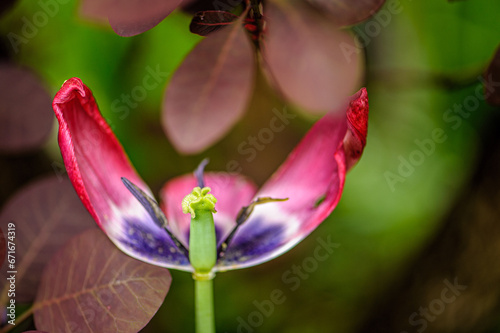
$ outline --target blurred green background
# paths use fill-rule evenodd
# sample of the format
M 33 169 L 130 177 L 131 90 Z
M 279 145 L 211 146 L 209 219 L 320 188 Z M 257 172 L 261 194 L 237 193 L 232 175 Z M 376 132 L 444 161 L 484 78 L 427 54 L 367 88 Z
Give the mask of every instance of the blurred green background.
M 429 0 L 415 1 L 389 1 L 372 19 L 352 28 L 360 37 L 366 57 L 366 81 L 370 102 L 370 117 L 367 145 L 361 161 L 348 175 L 342 200 L 332 215 L 304 241 L 283 256 L 258 267 L 218 274 L 215 283 L 216 320 L 217 332 L 349 332 L 370 331 L 364 324 L 394 291 L 394 287 L 411 272 L 418 272 L 415 262 L 442 229 L 446 217 L 458 199 L 469 187 L 473 171 L 480 167 L 483 127 L 494 120 L 498 111 L 480 99 L 468 117 L 450 120 L 448 110 L 469 101 L 482 84 L 480 79 L 500 42 L 500 2 L 491 0 L 459 1 Z M 104 116 L 108 120 L 139 173 L 156 193 L 166 180 L 193 170 L 202 158 L 210 157 L 209 170 L 227 170 L 227 163 L 234 159 L 241 164 L 243 173 L 260 185 L 271 175 L 315 120 L 282 101 L 267 85 L 261 74 L 257 74 L 256 89 L 247 113 L 225 138 L 208 150 L 196 156 L 180 156 L 166 139 L 160 124 L 160 111 L 164 90 L 172 74 L 185 56 L 201 38 L 188 32 L 190 17 L 178 11 L 151 30 L 132 38 L 120 38 L 109 29 L 78 17 L 78 3 L 71 1 L 59 5 L 58 12 L 15 52 L 7 36 L 12 32 L 20 35 L 24 22 L 42 9 L 38 1 L 22 0 L 1 16 L 0 31 L 8 60 L 30 68 L 42 79 L 52 97 L 66 79 L 76 76 L 91 88 Z M 173 282 L 163 306 L 143 332 L 193 332 L 193 284 L 190 274 L 172 271 Z M 274 140 L 249 163 L 235 148 L 270 122 L 273 108 L 281 109 L 285 107 L 298 115 L 284 131 L 276 134 Z M 142 82 L 150 67 L 168 73 L 168 78 L 126 113 L 116 111 L 112 104 Z M 327 259 L 302 277 L 288 271 L 310 260 L 319 239 L 330 239 L 339 245 Z M 275 289 L 282 290 L 285 300 L 266 314 L 259 307 Z M 57 125 L 44 149 L 50 161 L 60 163 L 61 159 L 56 140 Z M 500 315 L 491 310 L 484 331 L 500 333 Z M 437 130 L 440 134 L 440 142 L 432 141 L 434 148 L 426 152 L 418 142 L 429 142 Z M 454 331 L 437 328 L 443 315 L 427 322 L 426 331 Z M 394 332 L 416 332 L 424 326 L 409 324 Z M 286 277 L 297 277 L 301 284 L 293 291 Z M 402 9 L 395 15 L 389 11 L 389 5 Z M 54 164 L 43 167 L 49 175 Z M 439 287 L 433 298 L 439 297 Z M 470 302 L 471 309 L 478 305 Z

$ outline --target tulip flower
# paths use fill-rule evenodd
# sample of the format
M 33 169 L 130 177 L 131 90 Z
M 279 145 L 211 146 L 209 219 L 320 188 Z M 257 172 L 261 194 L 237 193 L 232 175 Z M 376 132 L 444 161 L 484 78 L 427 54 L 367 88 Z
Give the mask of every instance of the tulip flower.
M 212 295 L 211 283 L 216 272 L 249 267 L 266 262 L 288 251 L 315 229 L 335 208 L 341 196 L 347 171 L 359 160 L 366 144 L 368 109 L 367 91 L 363 89 L 354 95 L 344 110 L 328 113 L 315 124 L 272 177 L 259 189 L 248 179 L 238 174 L 203 172 L 204 162 L 194 174 L 181 176 L 168 181 L 161 191 L 161 204 L 157 203 L 151 191 L 134 169 L 120 144 L 101 114 L 90 90 L 77 77 L 66 81 L 54 98 L 53 107 L 59 123 L 59 145 L 69 177 L 82 202 L 100 227 L 114 244 L 128 255 L 154 265 L 191 272 L 196 281 L 197 327 L 204 327 L 204 332 L 212 332 L 207 327 L 213 327 Z

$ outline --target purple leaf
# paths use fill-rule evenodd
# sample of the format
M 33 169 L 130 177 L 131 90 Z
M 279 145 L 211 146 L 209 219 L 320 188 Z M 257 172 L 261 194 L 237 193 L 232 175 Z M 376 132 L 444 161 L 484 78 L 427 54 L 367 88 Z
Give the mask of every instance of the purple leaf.
M 80 3 L 79 12 L 81 16 L 103 23 L 108 23 L 108 16 L 107 14 L 108 10 L 111 6 L 113 0 L 81 0 Z
M 263 51 L 267 77 L 290 101 L 314 113 L 325 113 L 330 110 L 340 108 L 359 87 L 362 71 L 361 52 L 355 45 L 353 36 L 347 32 L 338 29 L 323 17 L 303 4 L 298 3 L 290 4 L 284 3 L 279 5 L 272 3 L 267 3 L 265 14 L 268 26 L 264 40 Z
M 37 77 L 27 69 L 23 69 L 7 63 L 0 63 L 0 150 L 7 151 L 12 151 L 27 150 L 37 148 L 45 142 L 49 135 L 54 121 L 51 105 L 51 98 Z
M 34 306 L 34 315 L 36 327 L 51 332 L 74 332 L 77 328 L 81 333 L 108 332 L 135 333 L 142 329 L 149 321 L 161 305 L 170 287 L 171 277 L 168 270 L 133 259 L 122 252 L 110 241 L 102 231 L 95 229 L 86 232 L 74 238 L 52 258 L 44 272 Z
M 58 180 L 55 176 L 37 181 L 23 188 L 8 201 L 0 215 L 0 225 L 3 230 L 14 229 L 15 259 L 14 269 L 9 268 L 7 260 L 4 264 L 0 275 L 2 291 L 0 304 L 5 304 L 8 288 L 6 283 L 7 271 L 17 270 L 16 279 L 16 302 L 31 302 L 34 298 L 41 273 L 46 263 L 50 258 L 68 239 L 89 228 L 95 228 L 95 223 L 83 206 L 69 181 L 65 180 Z M 14 226 L 9 228 L 11 222 Z
M 36 330 L 37 331 L 32 330 L 30 331 L 26 331 L 23 333 L 48 333 L 48 332 Z
M 222 11 L 202 11 L 196 13 L 193 18 L 190 24 L 190 30 L 191 32 L 202 36 L 206 36 L 211 33 L 218 30 L 234 21 L 238 19 L 238 16 L 228 12 Z
M 500 106 L 500 89 L 498 84 L 500 81 L 500 47 L 498 47 L 489 66 L 488 67 L 484 75 L 485 83 L 485 93 L 486 101 L 492 105 L 496 106 Z
M 145 2 L 141 0 L 83 0 L 80 9 L 80 13 L 84 16 L 100 21 L 108 17 L 111 26 L 117 34 L 124 37 L 128 37 L 140 34 L 154 27 L 169 15 L 173 11 L 178 7 L 182 0 L 149 0 Z
M 6 239 L 4 234 L 1 228 L 0 229 L 0 267 L 1 267 L 6 258 L 6 252 L 7 254 L 6 247 Z
M 198 153 L 220 139 L 240 118 L 243 114 L 252 91 L 254 75 L 254 59 L 253 48 L 240 19 L 229 26 L 214 33 L 199 43 L 187 57 L 175 73 L 167 89 L 163 107 L 163 127 L 176 149 L 183 153 Z
M 182 0 L 148 0 L 146 4 L 143 0 L 112 0 L 112 9 L 108 13 L 109 21 L 114 31 L 119 35 L 125 37 L 133 36 L 144 32 L 154 27 L 159 23 L 178 7 Z
M 327 14 L 337 25 L 344 26 L 353 25 L 367 19 L 376 13 L 385 2 L 385 0 L 306 0 L 310 3 Z

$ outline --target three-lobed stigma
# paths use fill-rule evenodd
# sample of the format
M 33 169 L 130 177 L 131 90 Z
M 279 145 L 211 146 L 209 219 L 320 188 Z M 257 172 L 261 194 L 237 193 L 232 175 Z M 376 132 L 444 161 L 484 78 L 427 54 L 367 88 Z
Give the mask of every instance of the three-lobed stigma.
M 212 190 L 208 187 L 199 188 L 201 187 L 195 187 L 192 192 L 185 197 L 182 201 L 182 210 L 184 214 L 190 213 L 192 218 L 196 218 L 196 211 L 199 210 L 209 211 L 216 214 L 215 205 L 217 200 L 213 195 L 209 193 Z

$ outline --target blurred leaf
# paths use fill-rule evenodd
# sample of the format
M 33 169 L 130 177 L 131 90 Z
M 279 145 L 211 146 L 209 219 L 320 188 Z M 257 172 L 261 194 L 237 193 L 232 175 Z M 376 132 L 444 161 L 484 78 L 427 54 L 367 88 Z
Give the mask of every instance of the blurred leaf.
M 223 27 L 228 25 L 239 17 L 229 12 L 221 11 L 203 11 L 201 12 L 197 12 L 192 19 L 190 26 L 190 30 L 191 32 L 202 36 L 206 36 L 212 32 L 216 31 Z
M 169 15 L 174 10 L 179 6 L 181 0 L 149 0 L 145 4 L 143 0 L 108 0 L 110 4 L 108 8 L 108 15 L 109 21 L 114 31 L 119 35 L 125 37 L 133 36 L 144 32 L 154 27 Z
M 86 229 L 95 227 L 95 223 L 83 206 L 69 181 L 53 177 L 49 177 L 35 182 L 23 188 L 11 198 L 0 214 L 0 227 L 4 230 L 8 229 L 7 224 L 15 223 L 15 267 L 17 271 L 16 278 L 16 302 L 30 302 L 34 298 L 41 273 L 46 263 L 51 257 L 68 239 Z M 5 304 L 8 288 L 6 281 L 8 267 L 5 261 L 1 275 L 2 292 L 0 304 Z
M 27 69 L 23 69 L 7 63 L 0 63 L 0 100 L 2 101 L 0 105 L 0 150 L 13 152 L 36 148 L 43 144 L 49 136 L 52 126 L 54 118 L 51 106 L 51 98 L 37 77 Z
M 500 86 L 499 88 L 500 82 L 500 47 L 498 47 L 495 53 L 491 62 L 486 71 L 484 76 L 485 80 L 485 88 L 486 100 L 491 104 L 496 106 L 500 106 Z
M 385 0 L 307 0 L 308 2 L 322 10 L 339 26 L 344 26 L 353 25 L 367 19 L 377 12 L 385 2 Z
M 81 15 L 102 23 L 107 23 L 108 19 L 114 31 L 119 35 L 125 37 L 133 36 L 144 32 L 154 27 L 164 19 L 179 5 L 182 0 L 149 0 L 146 5 L 143 1 L 137 0 L 82 0 L 79 10 Z
M 110 6 L 112 0 L 80 0 L 79 12 L 81 16 L 97 21 L 101 23 L 108 23 L 107 11 Z
M 171 277 L 168 270 L 133 259 L 122 252 L 109 240 L 101 230 L 89 230 L 73 239 L 53 257 L 44 272 L 34 306 L 34 319 L 37 327 L 52 332 L 72 332 L 77 328 L 85 332 L 137 332 L 145 326 L 161 305 L 170 287 Z
M 340 30 L 320 15 L 302 4 L 275 4 L 269 1 L 265 9 L 268 26 L 263 48 L 263 55 L 269 80 L 278 86 L 287 99 L 308 110 L 315 113 L 324 113 L 338 107 L 348 99 L 359 87 L 363 69 L 360 53 L 356 46 L 352 35 Z
M 49 332 L 41 331 L 38 330 L 36 331 L 31 330 L 33 331 L 26 331 L 23 333 L 47 333 Z
M 6 258 L 6 239 L 4 234 L 1 228 L 0 229 L 0 268 Z
M 243 115 L 253 87 L 254 65 L 253 49 L 242 25 L 240 19 L 230 26 L 214 33 L 198 44 L 188 56 L 175 73 L 167 89 L 163 107 L 163 127 L 176 149 L 184 153 L 195 153 L 203 150 L 221 138 Z

